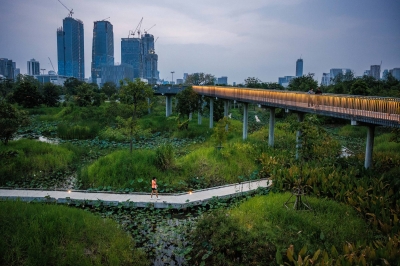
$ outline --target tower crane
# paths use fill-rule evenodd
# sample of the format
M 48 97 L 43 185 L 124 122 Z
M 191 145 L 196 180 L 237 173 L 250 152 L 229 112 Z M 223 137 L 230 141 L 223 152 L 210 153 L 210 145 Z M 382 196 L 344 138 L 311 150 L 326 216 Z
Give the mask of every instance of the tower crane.
M 51 60 L 49 56 L 48 58 L 50 62 L 54 72 L 56 72 L 53 65 Z
M 110 19 L 110 17 L 108 17 L 102 20 L 100 21 L 104 21 Z
M 154 25 L 149 28 L 150 29 L 144 30 L 144 33 L 147 34 L 147 32 L 155 26 L 157 25 L 155 23 Z
M 67 7 L 59 0 L 58 0 L 69 12 L 69 13 L 68 17 L 72 17 L 73 12 L 74 13 L 72 8 L 71 10 Z
M 140 30 L 143 19 L 143 17 L 142 17 L 139 23 L 134 31 L 130 31 L 129 35 L 133 35 L 133 37 L 136 33 L 137 32 L 139 38 L 140 36 Z

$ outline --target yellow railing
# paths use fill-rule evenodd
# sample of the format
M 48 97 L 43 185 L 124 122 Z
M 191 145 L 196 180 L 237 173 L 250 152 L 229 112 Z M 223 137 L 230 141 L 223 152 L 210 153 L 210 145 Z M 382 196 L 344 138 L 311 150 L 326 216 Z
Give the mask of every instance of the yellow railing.
M 193 89 L 200 94 L 207 96 L 246 102 L 251 102 L 262 105 L 289 108 L 306 108 L 315 109 L 327 112 L 331 112 L 355 116 L 363 116 L 375 119 L 398 120 L 396 117 L 389 118 L 391 114 L 397 117 L 400 112 L 400 98 L 367 96 L 341 95 L 333 94 L 311 95 L 305 92 L 286 91 L 258 89 L 232 87 L 212 86 L 193 86 Z

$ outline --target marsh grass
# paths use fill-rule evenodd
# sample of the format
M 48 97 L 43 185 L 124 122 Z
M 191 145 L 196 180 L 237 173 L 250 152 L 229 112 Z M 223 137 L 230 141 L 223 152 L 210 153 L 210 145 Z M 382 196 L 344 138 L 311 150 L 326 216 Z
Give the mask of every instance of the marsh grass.
M 87 139 L 94 138 L 97 134 L 100 128 L 100 126 L 97 122 L 89 121 L 82 125 L 77 125 L 66 123 L 59 123 L 57 126 L 57 135 L 59 138 L 66 139 Z
M 0 163 L 0 184 L 4 185 L 7 181 L 17 181 L 22 178 L 29 176 L 35 179 L 35 176 L 45 176 L 53 172 L 66 170 L 70 164 L 76 160 L 77 158 L 74 152 L 65 147 L 50 144 L 33 140 L 22 139 L 17 141 L 12 141 L 7 145 L 0 145 L 0 154 L 1 158 Z
M 283 205 L 289 198 L 291 194 L 287 193 L 275 194 L 272 193 L 266 196 L 257 196 L 240 205 L 240 206 L 229 211 L 230 215 L 238 219 L 240 227 L 245 227 L 249 234 L 257 234 L 260 232 L 266 232 L 270 240 L 274 245 L 285 249 L 291 245 L 298 247 L 307 246 L 308 250 L 312 254 L 319 249 L 331 250 L 332 245 L 339 249 L 347 242 L 353 243 L 357 242 L 362 243 L 371 239 L 372 233 L 362 218 L 358 217 L 354 209 L 349 206 L 330 200 L 306 197 L 314 211 L 296 211 L 292 209 L 288 209 Z M 289 207 L 294 207 L 292 203 Z
M 376 137 L 374 141 L 374 151 L 377 152 L 383 152 L 400 155 L 400 143 L 398 143 L 391 141 L 390 140 L 392 136 L 392 134 L 390 133 L 386 133 Z
M 0 260 L 0 265 L 123 265 L 148 265 L 148 261 L 143 252 L 133 248 L 135 244 L 130 236 L 119 228 L 116 222 L 95 215 L 78 209 L 74 209 L 66 206 L 19 202 L 0 202 L 0 229 L 1 233 Z

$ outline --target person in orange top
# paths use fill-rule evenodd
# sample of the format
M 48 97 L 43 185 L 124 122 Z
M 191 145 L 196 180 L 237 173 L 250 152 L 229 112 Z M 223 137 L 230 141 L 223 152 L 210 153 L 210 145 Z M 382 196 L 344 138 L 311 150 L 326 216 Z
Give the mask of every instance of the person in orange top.
M 159 197 L 158 196 L 157 185 L 156 180 L 157 182 L 156 177 L 153 177 L 152 182 L 152 186 L 151 199 L 153 195 L 153 193 L 155 193 L 158 200 Z

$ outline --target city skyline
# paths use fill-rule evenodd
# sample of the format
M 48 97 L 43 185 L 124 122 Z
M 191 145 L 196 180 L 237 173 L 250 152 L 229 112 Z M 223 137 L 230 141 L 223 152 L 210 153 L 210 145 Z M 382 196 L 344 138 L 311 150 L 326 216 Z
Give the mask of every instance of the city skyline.
M 74 11 L 73 18 L 83 20 L 85 35 L 85 77 L 90 77 L 93 22 L 107 18 L 114 27 L 115 62 L 121 62 L 120 40 L 128 36 L 130 30 L 134 30 L 143 16 L 142 32 L 156 24 L 150 31 L 157 40 L 155 51 L 159 55 L 158 68 L 162 79 L 171 80 L 171 71 L 175 71 L 175 78 L 182 78 L 184 73 L 204 72 L 218 76 L 228 76 L 230 82 L 242 83 L 248 77 L 257 77 L 264 82 L 277 82 L 280 76 L 295 76 L 295 64 L 300 55 L 304 59 L 303 74 L 315 73 L 315 78 L 320 82 L 323 74 L 333 68 L 351 68 L 358 77 L 373 65 L 378 65 L 382 60 L 381 74 L 386 69 L 392 69 L 400 66 L 400 54 L 398 50 L 400 43 L 400 20 L 395 12 L 400 9 L 400 2 L 392 0 L 381 2 L 369 0 L 326 2 L 311 0 L 266 1 L 256 0 L 244 3 L 240 1 L 229 1 L 190 3 L 178 0 L 169 2 L 157 1 L 150 3 L 138 3 L 122 0 L 117 3 L 102 0 L 92 1 L 63 0 L 64 4 Z M 69 12 L 57 1 L 28 1 L 16 0 L 2 3 L 0 13 L 0 57 L 13 60 L 22 73 L 27 73 L 26 62 L 33 58 L 40 62 L 40 66 L 48 71 L 52 69 L 48 57 L 57 63 L 57 50 L 56 31 Z

